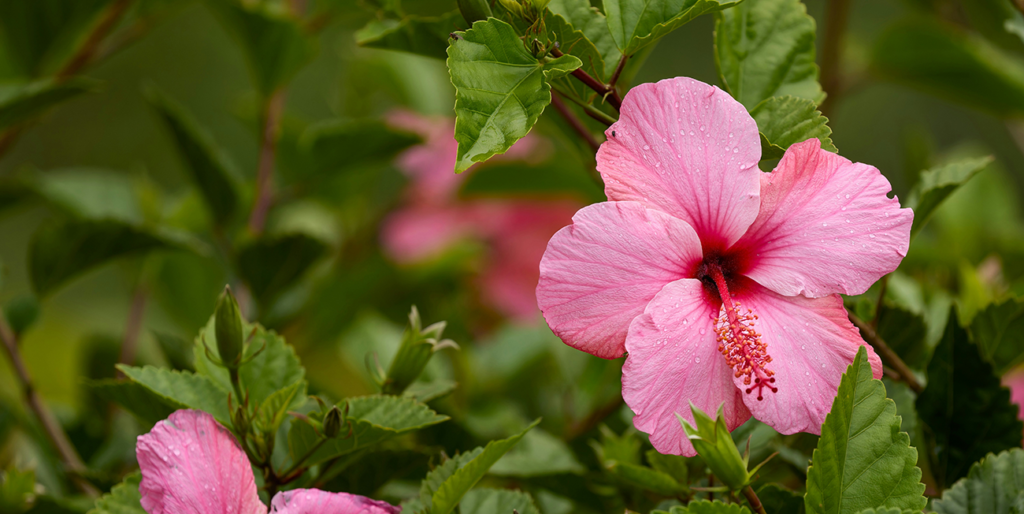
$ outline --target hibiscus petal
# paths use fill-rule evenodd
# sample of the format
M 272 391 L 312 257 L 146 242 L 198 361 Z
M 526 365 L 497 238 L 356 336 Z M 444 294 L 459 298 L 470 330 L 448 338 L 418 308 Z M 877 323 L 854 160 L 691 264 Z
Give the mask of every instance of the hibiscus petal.
M 603 202 L 582 208 L 573 218 L 573 224 L 562 229 L 551 238 L 540 264 L 540 278 L 537 290 L 537 302 L 550 327 L 566 344 L 602 358 L 617 358 L 622 356 L 629 324 L 666 284 L 690 274 L 701 258 L 701 245 L 692 228 L 683 221 L 635 202 Z
M 841 377 L 853 360 L 860 346 L 865 345 L 875 378 L 881 378 L 882 368 L 880 360 L 871 347 L 866 344 L 850 321 L 839 294 L 813 299 L 801 296 L 785 297 L 754 283 L 750 283 L 735 295 L 742 310 L 751 309 L 759 318 L 753 328 L 759 333 L 773 361 L 766 366 L 774 373 L 776 393 L 763 389 L 763 401 L 757 401 L 758 390 L 743 395 L 743 399 L 753 416 L 783 434 L 802 432 L 818 434 L 837 392 Z M 738 388 L 746 388 L 741 378 L 733 378 Z
M 638 201 L 684 220 L 695 229 L 706 249 L 723 248 L 738 240 L 758 214 L 760 141 L 756 124 L 743 106 L 722 90 L 692 79 L 680 77 L 633 87 L 624 99 L 619 120 L 606 131 L 607 141 L 601 146 L 597 155 L 597 167 L 605 181 L 608 200 L 629 200 Z
M 399 514 L 402 509 L 385 502 L 347 493 L 334 493 L 313 489 L 297 489 L 278 493 L 272 500 L 271 514 Z
M 138 437 L 136 451 L 142 474 L 140 489 L 142 507 L 150 514 L 222 514 L 228 512 L 240 514 L 267 514 L 267 509 L 259 500 L 252 470 L 246 456 L 230 433 L 207 413 L 193 410 L 178 410 L 166 420 L 157 423 L 150 432 Z
M 732 380 L 732 370 L 719 352 L 713 325 L 718 309 L 707 297 L 701 282 L 694 279 L 682 279 L 667 285 L 649 304 L 642 315 L 636 318 L 630 327 L 626 345 L 629 354 L 623 366 L 623 398 L 636 415 L 633 421 L 637 429 L 650 434 L 651 442 L 660 453 L 692 456 L 697 454 L 676 417 L 677 413 L 694 425 L 690 402 L 712 416 L 723 402 L 727 427 L 731 430 L 748 420 L 750 414 Z
M 778 293 L 789 296 L 800 294 L 817 298 L 834 293 L 861 294 L 881 277 L 895 269 L 907 252 L 913 216 L 911 209 L 900 209 L 899 199 L 886 197 L 892 186 L 875 167 L 850 161 L 836 154 L 820 149 L 820 141 L 812 138 L 789 148 L 773 173 L 761 175 L 761 213 L 737 246 L 753 257 L 750 269 L 744 274 Z

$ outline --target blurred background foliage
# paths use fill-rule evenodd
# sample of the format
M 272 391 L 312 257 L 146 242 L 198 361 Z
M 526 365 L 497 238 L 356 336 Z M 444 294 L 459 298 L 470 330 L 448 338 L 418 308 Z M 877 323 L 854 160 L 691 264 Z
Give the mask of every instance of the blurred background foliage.
M 560 223 L 520 221 L 515 230 L 471 230 L 427 257 L 401 258 L 381 244 L 389 220 L 422 202 L 465 207 L 455 213 L 481 223 L 492 215 L 485 206 L 507 204 L 577 206 L 604 199 L 591 177 L 594 156 L 559 117 L 547 113 L 535 129 L 532 150 L 472 169 L 451 194 L 424 192 L 399 155 L 432 142 L 428 132 L 394 121 L 396 113 L 417 113 L 444 127 L 455 100 L 440 44 L 422 40 L 422 55 L 358 46 L 370 27 L 412 16 L 442 16 L 455 10 L 455 1 L 329 0 L 203 0 L 0 0 L 0 301 L 37 387 L 100 482 L 113 484 L 134 464 L 134 436 L 148 429 L 94 395 L 86 382 L 113 376 L 116 361 L 188 368 L 191 342 L 205 324 L 225 283 L 235 286 L 247 317 L 281 333 L 295 347 L 308 372 L 311 391 L 335 398 L 375 392 L 373 356 L 387 364 L 396 350 L 410 305 L 416 305 L 426 321 L 448 320 L 446 335 L 462 347 L 432 360 L 426 377 L 460 385 L 430 405 L 454 421 L 426 430 L 427 443 L 453 453 L 514 432 L 541 415 L 545 419 L 518 451 L 535 453 L 493 471 L 532 489 L 544 513 L 647 506 L 673 494 L 635 485 L 617 463 L 661 465 L 629 423 L 619 392 L 620 361 L 604 361 L 570 349 L 550 333 L 537 311 L 495 299 L 489 274 L 514 277 L 531 292 L 530 273 L 513 274 L 502 259 L 520 248 L 535 248 L 569 219 L 570 207 Z M 904 200 L 927 169 L 964 157 L 995 157 L 935 213 L 895 275 L 848 305 L 870 319 L 879 294 L 889 307 L 878 328 L 916 371 L 924 371 L 955 300 L 964 324 L 990 303 L 1024 292 L 1024 17 L 1009 0 L 806 0 L 807 10 L 818 22 L 818 55 L 833 141 L 844 157 L 878 167 Z M 24 405 L 9 362 L 0 358 L 0 468 L 34 468 L 36 480 L 57 500 L 71 493 Z M 716 84 L 711 17 L 706 15 L 664 38 L 647 56 L 631 84 L 683 75 Z M 733 435 L 764 454 L 782 453 L 762 470 L 762 479 L 800 487 L 815 436 L 782 436 L 753 421 Z M 368 472 L 337 477 L 339 489 L 397 499 L 416 481 L 381 484 Z M 428 466 L 428 456 L 395 450 L 394 462 L 367 462 L 364 467 L 403 466 L 418 478 Z M 537 223 L 545 227 L 532 240 L 501 242 Z M 914 400 L 904 386 L 886 384 L 899 406 Z M 920 326 L 925 340 L 905 340 L 899 329 Z M 271 190 L 265 221 L 251 212 Z M 538 455 L 549 457 L 535 473 L 525 464 Z M 271 171 L 271 189 L 258 186 L 261 169 Z

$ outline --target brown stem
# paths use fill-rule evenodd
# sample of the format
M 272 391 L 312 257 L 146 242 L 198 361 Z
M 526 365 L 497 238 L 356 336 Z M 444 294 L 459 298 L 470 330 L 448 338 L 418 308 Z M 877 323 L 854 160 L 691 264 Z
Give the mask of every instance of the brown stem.
M 134 363 L 136 356 L 137 348 L 143 321 L 147 297 L 145 290 L 141 286 L 136 288 L 132 298 L 130 309 L 120 352 L 119 363 L 130 365 Z M 117 374 L 117 378 L 123 378 L 124 374 L 118 369 Z
M 89 34 L 69 60 L 57 72 L 54 77 L 56 82 L 62 82 L 70 78 L 91 62 L 102 42 L 119 21 L 132 3 L 132 0 L 114 0 L 107 8 Z M 9 128 L 0 134 L 0 159 L 4 156 L 18 138 L 26 126 L 24 123 Z
M 831 109 L 836 103 L 842 91 L 841 62 L 842 47 L 846 29 L 851 0 L 831 0 L 828 4 L 825 37 L 822 48 L 821 71 L 821 79 L 822 87 L 828 95 L 818 108 L 824 115 L 828 116 Z
M 285 94 L 283 89 L 279 89 L 272 94 L 267 101 L 263 118 L 262 137 L 257 178 L 255 199 L 248 223 L 250 231 L 257 235 L 262 234 L 265 224 L 266 216 L 273 201 L 272 183 L 277 141 L 281 115 L 283 110 Z
M 708 475 L 708 487 L 713 489 L 714 485 L 714 475 L 710 473 Z M 708 491 L 708 500 L 713 502 L 714 500 L 714 492 L 712 491 Z
M 879 353 L 883 361 L 896 370 L 904 382 L 916 393 L 921 393 L 923 388 L 911 370 L 902 360 L 880 337 L 872 326 L 864 321 L 851 312 L 847 312 L 851 321 L 860 331 L 865 340 Z
M 623 55 L 620 60 L 609 81 L 609 87 L 615 87 L 620 76 L 629 57 L 628 55 Z
M 47 408 L 35 388 L 21 357 L 17 342 L 16 336 L 8 324 L 4 315 L 0 312 L 0 337 L 17 378 L 21 385 L 26 402 L 42 426 L 47 436 L 57 451 L 62 462 L 71 479 L 81 491 L 92 497 L 99 497 L 99 491 L 82 476 L 88 470 L 54 416 Z
M 591 89 L 598 93 L 610 103 L 617 111 L 621 109 L 621 99 L 614 87 L 606 85 L 587 73 L 581 68 L 576 68 L 571 74 Z M 550 53 L 556 57 L 564 55 L 558 48 L 553 48 Z
M 586 126 L 574 114 L 563 101 L 557 92 L 552 90 L 551 103 L 555 108 L 578 134 L 587 142 L 595 153 L 601 145 L 600 144 Z
M 75 75 L 90 62 L 104 39 L 117 24 L 132 3 L 132 0 L 115 0 L 106 10 L 93 29 L 75 53 L 56 74 L 56 80 L 61 81 Z
M 747 500 L 751 507 L 756 513 L 761 514 L 767 514 L 763 506 L 755 492 L 753 491 L 752 487 L 748 485 L 742 491 Z

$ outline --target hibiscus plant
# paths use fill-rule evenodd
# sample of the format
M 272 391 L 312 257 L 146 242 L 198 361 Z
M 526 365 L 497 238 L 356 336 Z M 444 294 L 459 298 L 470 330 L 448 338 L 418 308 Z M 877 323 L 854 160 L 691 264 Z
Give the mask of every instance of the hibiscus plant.
M 898 7 L 856 0 L 0 0 L 0 341 L 0 513 L 159 514 L 805 514 L 1024 513 L 1024 341 L 1024 174 L 1024 2 L 1017 0 L 920 0 Z

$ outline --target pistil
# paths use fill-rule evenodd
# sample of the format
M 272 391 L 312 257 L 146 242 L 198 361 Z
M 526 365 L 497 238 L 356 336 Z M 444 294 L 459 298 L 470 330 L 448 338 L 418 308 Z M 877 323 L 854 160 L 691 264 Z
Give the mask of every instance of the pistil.
M 744 390 L 748 395 L 756 389 L 759 401 L 763 400 L 763 389 L 766 387 L 774 393 L 779 390 L 773 384 L 775 383 L 774 372 L 765 367 L 773 360 L 767 352 L 767 347 L 754 327 L 758 316 L 749 309 L 742 311 L 740 303 L 731 297 L 726 280 L 720 266 L 712 264 L 704 268 L 707 275 L 713 279 L 722 302 L 722 312 L 716 322 L 716 332 L 719 349 L 732 369 L 736 378 L 743 377 L 743 383 L 748 387 Z

